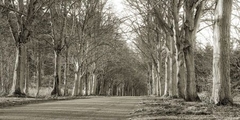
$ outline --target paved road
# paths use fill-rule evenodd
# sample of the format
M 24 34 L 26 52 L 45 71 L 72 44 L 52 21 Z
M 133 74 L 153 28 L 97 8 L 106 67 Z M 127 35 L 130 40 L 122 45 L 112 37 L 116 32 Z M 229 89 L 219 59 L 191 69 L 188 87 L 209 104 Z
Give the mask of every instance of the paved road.
M 81 99 L 65 101 L 61 101 L 51 102 L 36 104 L 31 104 L 23 106 L 13 107 L 8 108 L 0 109 L 0 120 L 47 120 L 45 119 L 52 120 L 80 120 L 84 119 L 89 120 L 108 120 L 106 119 L 117 120 L 128 119 L 130 116 L 130 112 L 134 111 L 133 110 L 140 101 L 142 99 L 139 97 L 101 97 L 99 98 Z

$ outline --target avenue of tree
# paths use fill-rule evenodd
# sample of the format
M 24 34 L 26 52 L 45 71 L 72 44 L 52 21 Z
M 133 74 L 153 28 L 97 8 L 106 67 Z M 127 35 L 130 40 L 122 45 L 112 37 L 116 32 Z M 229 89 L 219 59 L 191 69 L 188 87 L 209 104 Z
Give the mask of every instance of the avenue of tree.
M 108 0 L 0 0 L 0 87 L 2 96 L 41 96 L 43 89 L 52 88 L 44 95 L 57 96 L 76 96 L 91 95 L 128 96 L 151 95 L 175 98 L 182 98 L 187 101 L 201 101 L 197 92 L 208 91 L 211 95 L 211 102 L 218 105 L 222 105 L 233 104 L 233 94 L 240 84 L 238 81 L 240 74 L 238 73 L 240 64 L 240 49 L 237 48 L 239 38 L 233 38 L 231 35 L 232 11 L 239 8 L 237 0 L 125 0 L 127 5 L 134 10 L 133 15 L 125 18 L 120 18 L 114 14 L 112 8 L 107 5 Z M 205 30 L 207 28 L 212 28 L 213 40 L 213 47 L 209 45 L 203 47 L 197 43 L 198 33 Z M 135 36 L 130 45 L 125 39 L 124 34 L 120 29 L 122 24 L 128 24 Z M 234 30 L 240 32 L 238 26 L 234 26 Z M 240 18 L 238 14 L 234 14 L 236 18 Z

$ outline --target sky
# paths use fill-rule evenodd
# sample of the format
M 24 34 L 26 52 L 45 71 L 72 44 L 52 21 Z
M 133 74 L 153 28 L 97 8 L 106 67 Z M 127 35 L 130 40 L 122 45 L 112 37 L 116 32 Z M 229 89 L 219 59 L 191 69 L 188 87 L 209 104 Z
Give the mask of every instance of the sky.
M 113 8 L 114 12 L 118 15 L 121 15 L 121 17 L 124 10 L 124 6 L 125 7 L 123 3 L 125 1 L 123 0 L 108 0 L 108 4 L 113 6 Z

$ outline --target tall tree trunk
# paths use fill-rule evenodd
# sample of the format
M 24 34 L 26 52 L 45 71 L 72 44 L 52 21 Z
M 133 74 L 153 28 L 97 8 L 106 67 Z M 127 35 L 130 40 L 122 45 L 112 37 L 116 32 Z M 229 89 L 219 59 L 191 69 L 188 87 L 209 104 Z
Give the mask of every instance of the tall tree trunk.
M 183 49 L 186 66 L 187 75 L 186 82 L 187 82 L 186 89 L 186 98 L 184 98 L 188 101 L 198 101 L 200 100 L 197 94 L 196 86 L 195 69 L 194 56 L 195 42 L 196 36 L 196 32 L 198 28 L 200 20 L 200 17 L 202 13 L 203 5 L 203 1 L 201 1 L 199 5 L 196 5 L 199 7 L 193 8 L 197 3 L 194 3 L 196 2 L 190 0 L 186 0 L 184 3 L 185 19 L 184 26 L 185 38 L 185 42 L 186 44 Z M 196 13 L 195 11 L 196 9 Z
M 82 69 L 80 69 L 78 75 L 82 75 L 79 77 L 79 95 L 82 96 L 83 94 L 83 79 L 82 79 L 84 75 L 84 73 L 82 73 Z
M 97 80 L 96 69 L 96 62 L 94 62 L 93 65 L 93 71 L 92 75 L 93 83 L 93 87 L 92 94 L 95 95 L 96 95 L 97 84 Z
M 214 43 L 213 64 L 213 81 L 212 98 L 211 98 L 214 104 L 220 105 L 233 104 L 233 101 L 231 93 L 230 72 L 230 34 L 231 18 L 232 4 L 232 0 L 217 0 L 217 4 L 215 12 L 214 34 Z
M 177 80 L 178 96 L 181 98 L 185 98 L 186 92 L 186 74 L 185 70 L 186 72 L 185 65 L 184 52 L 179 48 L 181 47 L 178 47 L 177 52 L 177 63 L 176 61 L 177 65 Z
M 175 45 L 174 38 L 171 45 L 172 53 L 171 51 L 172 55 L 171 53 L 172 61 L 172 84 L 171 82 L 172 90 L 172 94 L 171 92 L 172 96 L 173 97 L 177 97 L 178 96 L 177 93 L 177 66 L 176 51 Z
M 162 51 L 162 46 L 161 41 L 159 37 L 160 37 L 158 32 L 157 35 L 158 42 L 157 51 L 157 88 L 156 86 L 157 92 L 157 96 L 162 96 L 163 95 L 162 86 L 161 78 L 162 74 L 161 75 L 162 71 L 161 73 L 162 63 L 162 53 L 161 55 Z
M 183 44 L 184 39 L 181 38 L 179 26 L 179 12 L 180 10 L 179 5 L 178 7 L 180 1 L 178 0 L 173 0 L 173 8 L 172 12 L 174 20 L 173 23 L 173 39 L 175 44 L 176 56 L 175 54 L 176 66 L 176 73 L 177 91 L 177 96 L 181 98 L 185 98 L 186 92 L 186 76 L 185 61 L 183 49 Z
M 151 81 L 151 69 L 149 68 L 151 68 L 149 64 L 148 65 L 148 74 L 147 72 L 148 76 L 148 81 L 147 79 L 148 83 L 148 95 L 151 95 L 152 94 Z
M 169 96 L 169 91 L 171 90 L 170 85 L 170 81 L 173 81 L 171 80 L 172 78 L 172 62 L 170 58 L 171 58 L 170 48 L 171 38 L 168 34 L 167 36 L 166 42 L 165 45 L 166 43 L 165 48 L 166 52 L 165 65 L 165 80 L 164 95 L 165 97 Z
M 151 66 L 152 64 L 151 71 L 152 76 L 151 74 L 152 78 L 152 95 L 156 95 L 156 86 L 155 88 L 156 84 L 155 73 L 154 68 L 155 70 L 154 65 L 154 63 L 152 62 Z
M 24 93 L 24 92 L 23 89 L 24 91 L 24 86 L 25 76 L 26 68 L 25 70 L 26 66 L 25 64 L 26 62 L 26 46 L 24 45 L 20 46 L 22 47 L 22 54 L 21 59 L 20 63 L 21 61 L 20 66 L 20 88 L 22 93 Z
M 25 58 L 27 58 L 25 62 L 26 62 L 26 67 L 25 78 L 24 91 L 25 94 L 28 95 L 29 90 L 28 92 L 29 86 L 29 82 L 30 68 L 30 63 L 28 61 L 28 55 L 26 51 L 26 53 L 27 57 Z
M 21 75 L 23 71 L 21 71 L 21 66 L 22 68 L 21 62 L 22 64 L 21 60 L 22 62 L 22 44 L 19 43 L 16 47 L 16 58 L 14 72 L 13 77 L 13 81 L 10 93 L 9 92 L 9 96 L 18 96 L 25 95 L 22 92 L 21 88 L 20 87 L 21 80 L 20 77 L 20 73 Z
M 77 61 L 75 64 L 75 77 L 74 84 L 72 92 L 72 96 L 77 96 L 78 95 L 79 83 L 79 65 Z
M 1 91 L 4 91 L 4 84 L 3 71 L 3 53 L 1 53 L 0 58 L 1 56 L 0 61 L 0 85 Z M 1 49 L 1 48 L 0 47 L 0 49 Z
M 54 50 L 55 58 L 54 73 L 54 79 L 53 88 L 51 94 L 51 95 L 60 96 L 61 95 L 60 92 L 60 88 L 59 84 L 60 80 L 59 82 L 60 79 L 59 79 L 61 75 L 59 74 L 60 64 L 60 51 L 56 50 Z
M 69 54 L 69 47 L 66 47 L 66 54 L 65 58 L 66 56 L 65 61 L 64 75 L 64 89 L 63 87 L 64 91 L 63 89 L 63 94 L 65 97 L 68 93 L 67 82 L 68 77 L 69 63 L 69 58 L 68 60 Z
M 37 90 L 35 96 L 35 97 L 39 96 L 39 92 L 41 85 L 41 77 L 42 79 L 41 72 L 41 54 L 39 50 L 37 58 L 37 72 L 36 70 L 37 76 L 36 89 Z

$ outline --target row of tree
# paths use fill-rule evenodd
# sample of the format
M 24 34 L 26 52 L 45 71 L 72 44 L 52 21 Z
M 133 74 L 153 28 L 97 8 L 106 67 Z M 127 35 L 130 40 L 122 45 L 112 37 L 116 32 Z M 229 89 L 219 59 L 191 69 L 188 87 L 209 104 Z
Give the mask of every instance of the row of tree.
M 0 51 L 1 60 L 0 70 L 1 72 L 0 76 L 2 95 L 17 96 L 24 96 L 29 94 L 31 89 L 36 89 L 35 96 L 39 96 L 39 91 L 45 87 L 50 87 L 53 89 L 48 93 L 53 96 L 66 95 L 70 95 L 74 96 L 81 95 L 144 95 L 146 90 L 144 79 L 146 77 L 137 72 L 145 69 L 136 67 L 141 66 L 142 62 L 135 62 L 138 56 L 131 52 L 123 40 L 121 35 L 118 30 L 122 21 L 111 12 L 111 8 L 106 6 L 107 0 L 19 0 L 15 1 L 9 0 L 1 0 L 0 3 L 1 16 L 0 21 L 1 37 L 0 44 L 1 53 Z
M 140 24 L 137 20 L 130 19 L 132 28 L 137 35 L 134 43 L 148 66 L 148 94 L 153 95 L 169 97 L 178 97 L 183 98 L 187 101 L 199 101 L 197 90 L 195 65 L 195 55 L 197 34 L 200 29 L 200 23 L 207 21 L 213 22 L 214 30 L 213 64 L 212 93 L 212 102 L 216 104 L 227 104 L 233 102 L 231 93 L 230 74 L 230 30 L 231 22 L 232 0 L 225 1 L 223 0 L 212 1 L 202 0 L 179 0 L 161 1 L 157 0 L 153 1 L 149 0 L 128 0 L 129 5 L 133 8 L 138 15 L 135 19 L 141 19 Z M 208 18 L 214 18 L 213 20 Z

